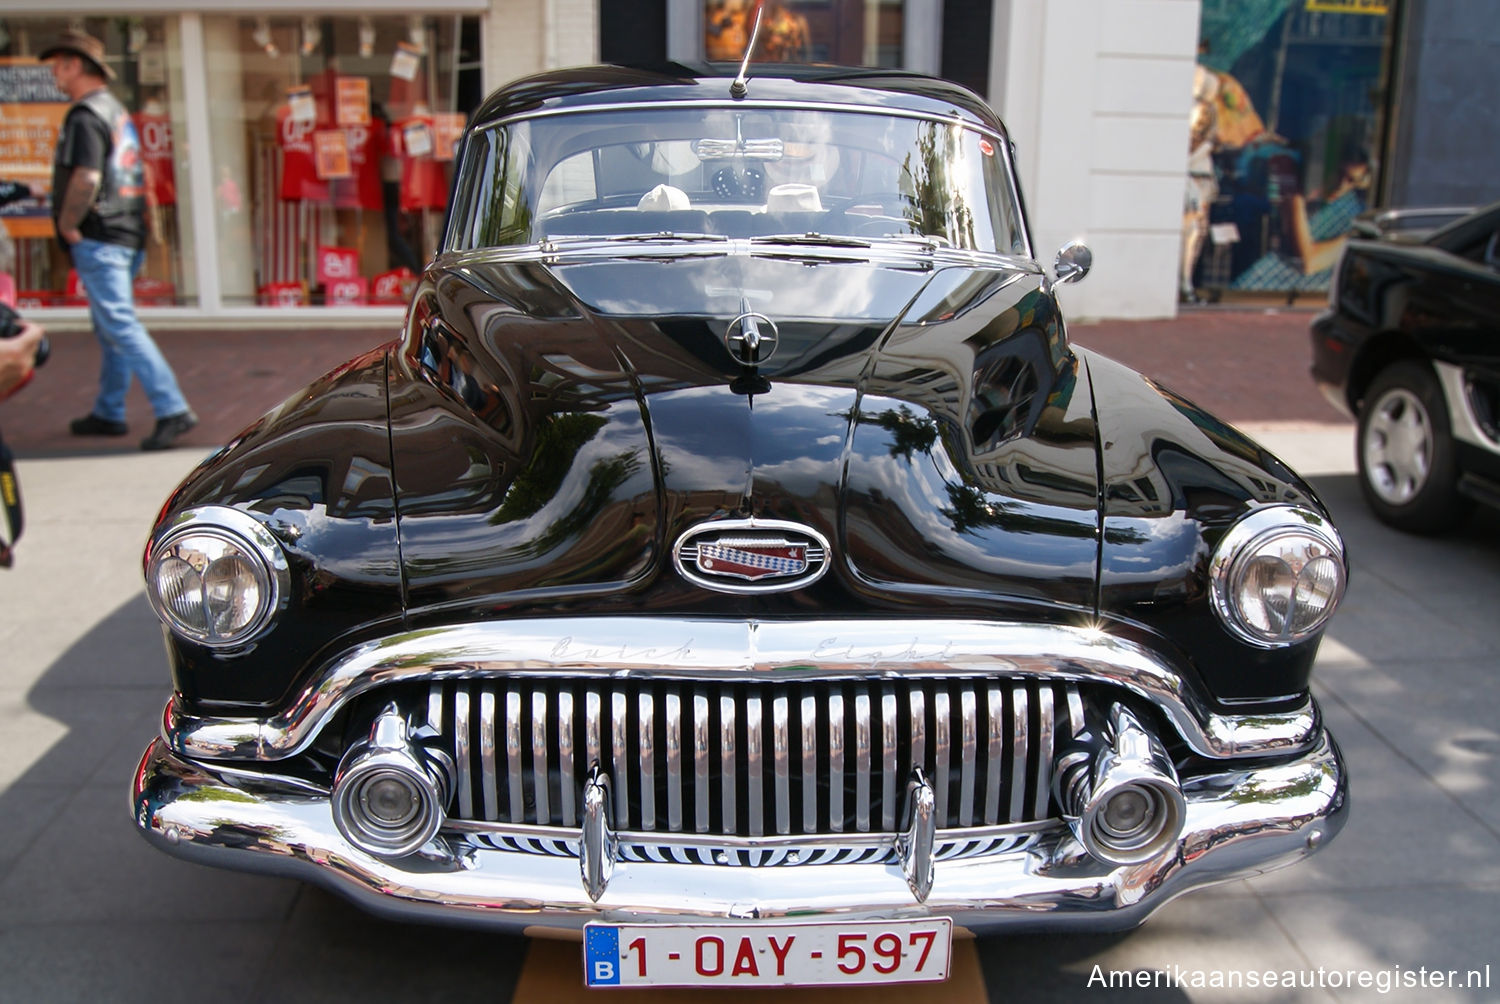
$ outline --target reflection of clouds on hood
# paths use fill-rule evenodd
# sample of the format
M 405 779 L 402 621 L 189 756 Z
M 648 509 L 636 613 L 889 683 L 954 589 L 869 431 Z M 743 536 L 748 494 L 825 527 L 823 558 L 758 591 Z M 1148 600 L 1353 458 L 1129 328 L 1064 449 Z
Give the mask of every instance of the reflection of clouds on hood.
M 1039 567 L 1056 568 L 1058 576 L 1090 579 L 1095 572 L 1092 560 L 1059 565 L 1059 534 L 1016 532 L 1003 526 L 973 528 L 961 533 L 941 511 L 951 506 L 943 478 L 922 474 L 925 464 L 909 463 L 887 456 L 866 456 L 863 460 L 871 470 L 864 475 L 880 487 L 884 497 L 883 505 L 901 513 L 914 529 L 914 535 L 947 558 L 981 572 L 1001 577 L 1014 576 L 1031 579 Z M 1046 519 L 1049 511 L 1056 514 L 1059 523 L 1072 525 L 1092 514 L 1026 503 L 1026 511 L 1034 517 Z M 1015 500 L 993 495 L 997 508 L 1003 508 Z

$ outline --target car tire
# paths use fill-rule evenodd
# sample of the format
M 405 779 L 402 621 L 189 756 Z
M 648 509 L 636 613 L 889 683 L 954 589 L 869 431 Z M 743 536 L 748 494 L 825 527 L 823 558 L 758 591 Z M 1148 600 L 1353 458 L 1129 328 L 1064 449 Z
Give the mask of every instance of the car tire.
M 1385 523 L 1408 532 L 1431 534 L 1450 528 L 1467 508 L 1467 501 L 1457 493 L 1454 448 L 1444 394 L 1431 368 L 1424 362 L 1404 360 L 1382 370 L 1368 388 L 1359 414 L 1357 452 L 1361 489 L 1371 510 Z

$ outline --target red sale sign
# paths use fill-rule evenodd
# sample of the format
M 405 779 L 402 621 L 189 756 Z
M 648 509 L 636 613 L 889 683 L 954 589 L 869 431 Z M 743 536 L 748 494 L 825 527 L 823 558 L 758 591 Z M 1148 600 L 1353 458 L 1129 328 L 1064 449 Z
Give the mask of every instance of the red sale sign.
M 301 282 L 283 282 L 262 285 L 258 291 L 261 302 L 274 307 L 299 307 L 305 305 L 305 291 Z
M 404 304 L 409 298 L 415 283 L 415 275 L 408 269 L 404 267 L 381 273 L 374 277 L 371 289 L 372 300 L 377 303 Z
M 331 281 L 327 283 L 326 288 L 325 305 L 330 306 L 361 305 L 366 301 L 367 283 L 363 277 L 357 277 L 353 279 Z
M 359 255 L 357 249 L 331 246 L 318 246 L 316 254 L 316 277 L 318 282 L 327 285 L 339 281 L 360 278 Z

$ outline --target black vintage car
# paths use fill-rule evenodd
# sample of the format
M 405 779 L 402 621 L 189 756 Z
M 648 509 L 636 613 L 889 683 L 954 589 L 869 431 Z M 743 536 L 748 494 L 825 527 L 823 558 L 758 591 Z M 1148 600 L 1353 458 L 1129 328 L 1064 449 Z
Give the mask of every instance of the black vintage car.
M 1312 324 L 1313 377 L 1336 407 L 1358 418 L 1357 460 L 1363 494 L 1378 518 L 1399 529 L 1427 533 L 1451 529 L 1474 500 L 1500 507 L 1500 206 L 1498 202 L 1461 218 L 1414 245 L 1378 240 L 1350 240 L 1330 284 L 1330 305 Z
M 519 80 L 478 108 L 465 137 L 445 244 L 419 283 L 399 341 L 353 360 L 265 416 L 189 477 L 165 505 L 144 557 L 149 595 L 164 622 L 175 693 L 133 780 L 133 817 L 149 841 L 186 859 L 319 881 L 386 915 L 582 935 L 589 983 L 741 984 L 942 979 L 953 929 L 1127 929 L 1179 893 L 1297 861 L 1336 834 L 1347 816 L 1346 773 L 1309 690 L 1309 670 L 1347 574 L 1340 538 L 1305 482 L 1236 430 L 1122 366 L 1069 344 L 1054 289 L 1088 270 L 1088 252 L 1073 244 L 1044 269 L 1032 251 L 1005 130 L 979 98 L 949 83 L 897 72 L 819 68 L 767 71 L 748 80 L 679 66 L 653 71 L 606 66 Z

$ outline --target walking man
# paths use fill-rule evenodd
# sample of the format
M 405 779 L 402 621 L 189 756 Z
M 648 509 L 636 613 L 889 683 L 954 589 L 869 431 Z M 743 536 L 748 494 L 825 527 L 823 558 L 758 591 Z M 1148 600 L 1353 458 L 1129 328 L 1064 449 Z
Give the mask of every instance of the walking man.
M 116 74 L 106 65 L 104 43 L 82 32 L 69 30 L 39 56 L 48 63 L 57 86 L 73 101 L 61 128 L 54 162 L 52 213 L 58 239 L 67 250 L 88 297 L 93 329 L 103 351 L 99 388 L 91 413 L 70 423 L 73 435 L 123 436 L 127 433 L 125 401 L 132 374 L 140 380 L 157 419 L 153 433 L 141 441 L 142 450 L 166 449 L 198 422 L 181 392 L 172 369 L 136 315 L 132 282 L 144 259 L 143 249 L 147 232 L 145 177 L 139 141 L 128 112 L 106 87 Z

